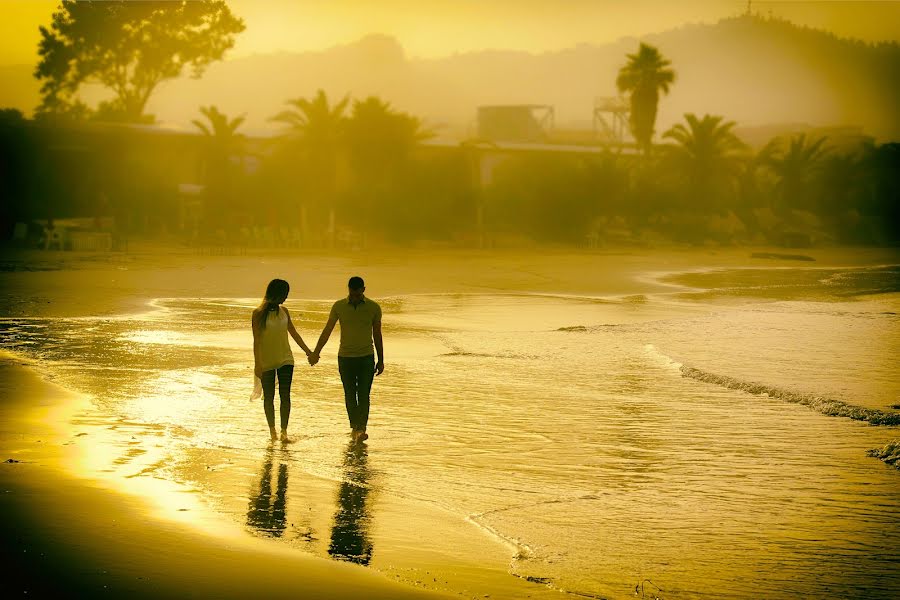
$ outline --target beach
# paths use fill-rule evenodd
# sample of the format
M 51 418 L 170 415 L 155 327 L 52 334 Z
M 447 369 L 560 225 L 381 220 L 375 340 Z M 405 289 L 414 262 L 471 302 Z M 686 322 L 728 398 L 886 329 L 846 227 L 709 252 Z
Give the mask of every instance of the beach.
M 832 568 L 831 589 L 868 589 L 868 597 L 890 597 L 900 584 L 888 569 L 900 531 L 885 523 L 898 500 L 895 469 L 864 453 L 899 436 L 894 426 L 835 416 L 789 399 L 789 393 L 834 399 L 870 415 L 893 413 L 898 384 L 888 358 L 897 347 L 895 249 L 809 249 L 810 262 L 770 249 L 706 249 L 490 252 L 409 249 L 337 254 L 295 253 L 215 256 L 138 245 L 130 254 L 12 253 L 3 260 L 2 460 L 4 527 L 5 551 L 16 577 L 3 584 L 24 591 L 70 590 L 162 597 L 241 597 L 261 593 L 277 597 L 558 597 L 559 592 L 618 599 L 641 585 L 665 598 L 778 596 L 767 573 L 781 560 L 809 587 L 784 590 L 785 595 L 821 592 L 807 572 L 821 558 Z M 293 418 L 297 440 L 286 447 L 268 446 L 261 408 L 247 403 L 252 359 L 246 344 L 250 310 L 271 277 L 283 277 L 293 285 L 288 304 L 307 343 L 315 341 L 329 303 L 343 295 L 349 275 L 364 275 L 368 293 L 385 307 L 386 374 L 376 385 L 372 438 L 362 453 L 347 445 L 333 367 L 298 370 Z M 884 561 L 858 562 L 859 581 L 847 570 L 861 548 L 874 548 Z M 797 335 L 816 348 L 834 348 L 797 359 Z M 822 365 L 832 365 L 841 373 L 822 379 Z M 334 361 L 334 340 L 323 354 L 323 364 Z M 792 472 L 802 475 L 796 488 L 784 488 Z M 828 509 L 828 493 L 842 494 L 840 503 Z M 832 545 L 812 539 L 831 530 Z M 677 565 L 679 552 L 694 559 Z
M 60 433 L 63 415 L 76 413 L 80 398 L 43 381 L 8 357 L 1 362 L 5 453 L 15 455 L 18 462 L 5 464 L 2 472 L 4 541 L 7 573 L 3 585 L 8 594 L 39 596 L 49 594 L 65 597 L 127 596 L 139 598 L 162 597 L 244 598 L 262 594 L 268 597 L 346 598 L 350 597 L 397 598 L 440 597 L 417 592 L 367 571 L 339 563 L 325 561 L 271 547 L 250 538 L 202 535 L 181 523 L 168 522 L 153 515 L 139 498 L 113 493 L 99 483 L 78 479 L 60 469 L 68 438 Z

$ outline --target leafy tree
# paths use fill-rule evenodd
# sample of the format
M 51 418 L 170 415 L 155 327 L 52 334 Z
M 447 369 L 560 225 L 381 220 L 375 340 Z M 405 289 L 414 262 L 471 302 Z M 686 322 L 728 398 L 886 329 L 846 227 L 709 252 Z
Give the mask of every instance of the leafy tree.
M 292 108 L 282 111 L 269 120 L 282 123 L 289 127 L 289 133 L 302 138 L 307 146 L 314 148 L 319 151 L 326 150 L 336 150 L 340 144 L 346 119 L 345 112 L 349 102 L 349 97 L 345 97 L 332 106 L 325 92 L 320 89 L 312 99 L 297 98 L 286 101 Z
M 324 91 L 320 89 L 312 99 L 297 98 L 286 101 L 292 108 L 282 111 L 269 120 L 287 125 L 286 140 L 293 151 L 302 154 L 304 158 L 315 163 L 314 171 L 320 179 L 328 181 L 333 188 L 339 161 L 343 148 L 347 117 L 345 113 L 350 100 L 348 96 L 332 105 Z
M 616 82 L 618 91 L 630 93 L 630 126 L 636 142 L 649 155 L 656 120 L 660 90 L 667 95 L 670 85 L 675 81 L 675 72 L 667 67 L 672 63 L 664 58 L 656 47 L 641 43 L 637 53 L 627 55 L 628 61 L 619 71 Z
M 225 211 L 234 208 L 234 175 L 235 169 L 231 168 L 231 163 L 236 157 L 240 162 L 245 137 L 236 131 L 243 123 L 246 117 L 240 116 L 230 119 L 214 105 L 206 107 L 200 107 L 200 111 L 206 118 L 208 123 L 196 119 L 191 122 L 203 133 L 205 140 L 205 173 L 208 196 L 210 200 L 209 210 L 213 213 L 207 216 L 207 224 L 214 224 Z
M 368 179 L 389 176 L 408 159 L 415 146 L 434 136 L 433 132 L 423 129 L 421 121 L 416 117 L 395 110 L 386 102 L 377 97 L 372 96 L 362 101 L 354 101 L 352 114 L 347 124 L 347 143 L 356 171 Z
M 219 60 L 234 43 L 234 36 L 245 28 L 242 20 L 234 16 L 223 0 L 197 0 L 129 2 L 123 1 L 84 1 L 62 0 L 49 28 L 41 27 L 39 49 L 41 59 L 33 75 L 42 82 L 42 101 L 37 110 L 37 115 L 65 115 L 84 116 L 90 110 L 78 97 L 79 87 L 89 83 L 99 83 L 114 92 L 115 99 L 99 104 L 98 117 L 133 122 L 151 122 L 153 117 L 144 114 L 146 103 L 161 81 L 179 76 L 189 66 L 193 77 L 199 77 L 213 60 Z
M 598 212 L 598 201 L 593 168 L 578 160 L 562 155 L 525 155 L 512 158 L 497 169 L 494 182 L 488 187 L 487 220 L 492 230 L 522 233 L 537 241 L 572 244 L 582 242 Z
M 764 162 L 777 178 L 775 190 L 781 201 L 781 208 L 786 209 L 814 209 L 814 189 L 815 177 L 819 174 L 823 159 L 829 152 L 824 146 L 828 138 L 823 137 L 816 140 L 808 139 L 806 134 L 798 134 L 790 139 L 786 147 L 781 139 L 775 139 L 761 150 Z
M 287 125 L 280 152 L 275 158 L 280 172 L 291 181 L 291 187 L 304 190 L 315 200 L 318 207 L 327 210 L 330 234 L 335 235 L 334 226 L 336 199 L 341 183 L 342 166 L 345 161 L 345 132 L 347 123 L 346 110 L 350 100 L 348 96 L 332 105 L 323 89 L 310 99 L 297 98 L 286 101 L 290 108 L 279 113 L 269 120 Z M 307 211 L 311 203 L 303 202 L 301 207 L 303 228 L 307 229 Z
M 200 112 L 209 120 L 209 125 L 197 119 L 190 121 L 218 147 L 228 152 L 241 143 L 245 137 L 235 132 L 245 120 L 244 115 L 230 119 L 215 106 L 200 107 Z
M 857 206 L 861 203 L 855 198 L 863 188 L 862 184 L 866 175 L 866 170 L 859 157 L 852 153 L 828 155 L 823 159 L 819 182 L 821 186 L 822 200 L 819 207 L 823 214 L 827 216 L 834 216 Z
M 423 129 L 420 119 L 406 113 L 394 110 L 389 103 L 373 96 L 361 101 L 354 101 L 352 113 L 347 123 L 346 140 L 351 168 L 355 177 L 356 186 L 351 199 L 355 206 L 350 213 L 359 219 L 358 225 L 368 227 L 380 217 L 384 226 L 392 226 L 406 209 L 400 189 L 409 177 L 409 168 L 413 151 L 419 143 L 433 136 L 433 132 Z
M 900 239 L 900 143 L 894 142 L 880 145 L 868 144 L 864 147 L 859 163 L 862 172 L 860 178 L 861 193 L 856 208 L 860 214 L 874 221 L 880 231 L 875 231 L 871 239 L 864 241 L 876 241 L 882 244 L 896 245 Z
M 676 171 L 685 177 L 690 191 L 695 201 L 694 208 L 722 208 L 721 204 L 717 207 L 718 194 L 723 187 L 727 187 L 739 173 L 745 144 L 731 131 L 735 124 L 731 121 L 723 122 L 723 117 L 706 115 L 700 120 L 695 114 L 687 113 L 685 119 L 687 125 L 679 123 L 664 133 L 662 137 L 674 140 L 675 144 L 668 147 L 668 157 Z

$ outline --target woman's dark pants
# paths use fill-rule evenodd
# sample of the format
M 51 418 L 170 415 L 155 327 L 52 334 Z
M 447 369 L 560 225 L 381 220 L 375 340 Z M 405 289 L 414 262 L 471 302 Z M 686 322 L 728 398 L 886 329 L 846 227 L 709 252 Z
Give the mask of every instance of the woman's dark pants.
M 263 405 L 267 421 L 270 428 L 274 428 L 274 408 L 275 380 L 277 375 L 280 403 L 280 418 L 282 431 L 287 429 L 291 408 L 290 392 L 294 365 L 290 364 L 269 371 L 263 372 L 261 378 L 263 393 Z

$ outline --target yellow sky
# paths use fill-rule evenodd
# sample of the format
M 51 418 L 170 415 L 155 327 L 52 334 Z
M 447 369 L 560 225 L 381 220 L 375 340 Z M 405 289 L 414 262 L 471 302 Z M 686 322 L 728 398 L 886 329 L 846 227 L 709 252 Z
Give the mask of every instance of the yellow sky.
M 233 11 L 246 20 L 247 29 L 238 39 L 232 57 L 283 50 L 290 51 L 315 50 L 353 41 L 369 33 L 385 33 L 398 38 L 410 57 L 434 57 L 487 48 L 510 48 L 537 52 L 570 47 L 580 42 L 595 43 L 610 42 L 624 36 L 637 36 L 667 30 L 689 22 L 710 22 L 746 11 L 746 0 L 228 0 Z M 800 24 L 831 30 L 839 35 L 870 40 L 900 40 L 900 1 L 789 1 L 752 2 L 754 12 L 779 16 Z M 0 0 L 0 64 L 35 63 L 39 24 L 47 24 L 58 0 Z

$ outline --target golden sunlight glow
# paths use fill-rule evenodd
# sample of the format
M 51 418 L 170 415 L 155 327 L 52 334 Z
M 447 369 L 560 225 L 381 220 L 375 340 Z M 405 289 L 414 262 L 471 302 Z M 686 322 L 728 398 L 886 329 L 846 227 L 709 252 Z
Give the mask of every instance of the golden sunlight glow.
M 281 0 L 262 2 L 254 0 L 233 0 L 228 4 L 248 23 L 247 31 L 239 38 L 234 52 L 236 56 L 281 50 L 296 51 L 316 50 L 354 41 L 369 33 L 382 33 L 396 37 L 410 56 L 430 58 L 489 48 L 539 52 L 570 47 L 578 43 L 608 43 L 627 36 L 639 36 L 671 29 L 687 23 L 712 22 L 744 12 L 748 4 L 742 0 L 688 0 L 680 2 L 601 0 L 571 0 L 561 3 L 538 0 L 495 0 L 491 2 L 472 0 L 431 0 L 424 2 L 405 0 L 386 0 L 376 3 L 365 0 L 342 0 L 328 3 Z M 827 28 L 840 35 L 872 40 L 898 39 L 900 35 L 900 3 L 862 2 L 752 2 L 752 10 L 789 19 L 799 24 Z
M 536 52 L 562 49 L 580 43 L 608 43 L 627 36 L 640 36 L 670 29 L 687 23 L 710 22 L 744 12 L 748 4 L 742 0 L 688 0 L 683 2 L 599 0 L 571 0 L 561 3 L 539 0 L 495 0 L 487 3 L 474 0 L 431 0 L 422 3 L 409 0 L 385 0 L 376 3 L 365 0 L 340 0 L 320 3 L 309 0 L 232 0 L 227 4 L 247 23 L 247 30 L 238 38 L 231 56 L 241 56 L 282 51 L 316 51 L 357 40 L 371 32 L 395 36 L 410 56 L 430 58 L 489 48 L 515 49 Z M 786 18 L 798 24 L 828 29 L 841 36 L 856 37 L 869 41 L 900 39 L 900 2 L 794 2 L 752 2 L 752 11 Z M 57 0 L 0 0 L 3 18 L 0 22 L 0 64 L 27 64 L 35 61 L 39 25 L 48 23 Z
M 39 26 L 49 24 L 54 10 L 59 3 L 55 0 L 0 0 L 0 10 L 2 14 L 0 21 L 0 65 L 33 64 L 38 60 L 37 46 L 40 39 Z

